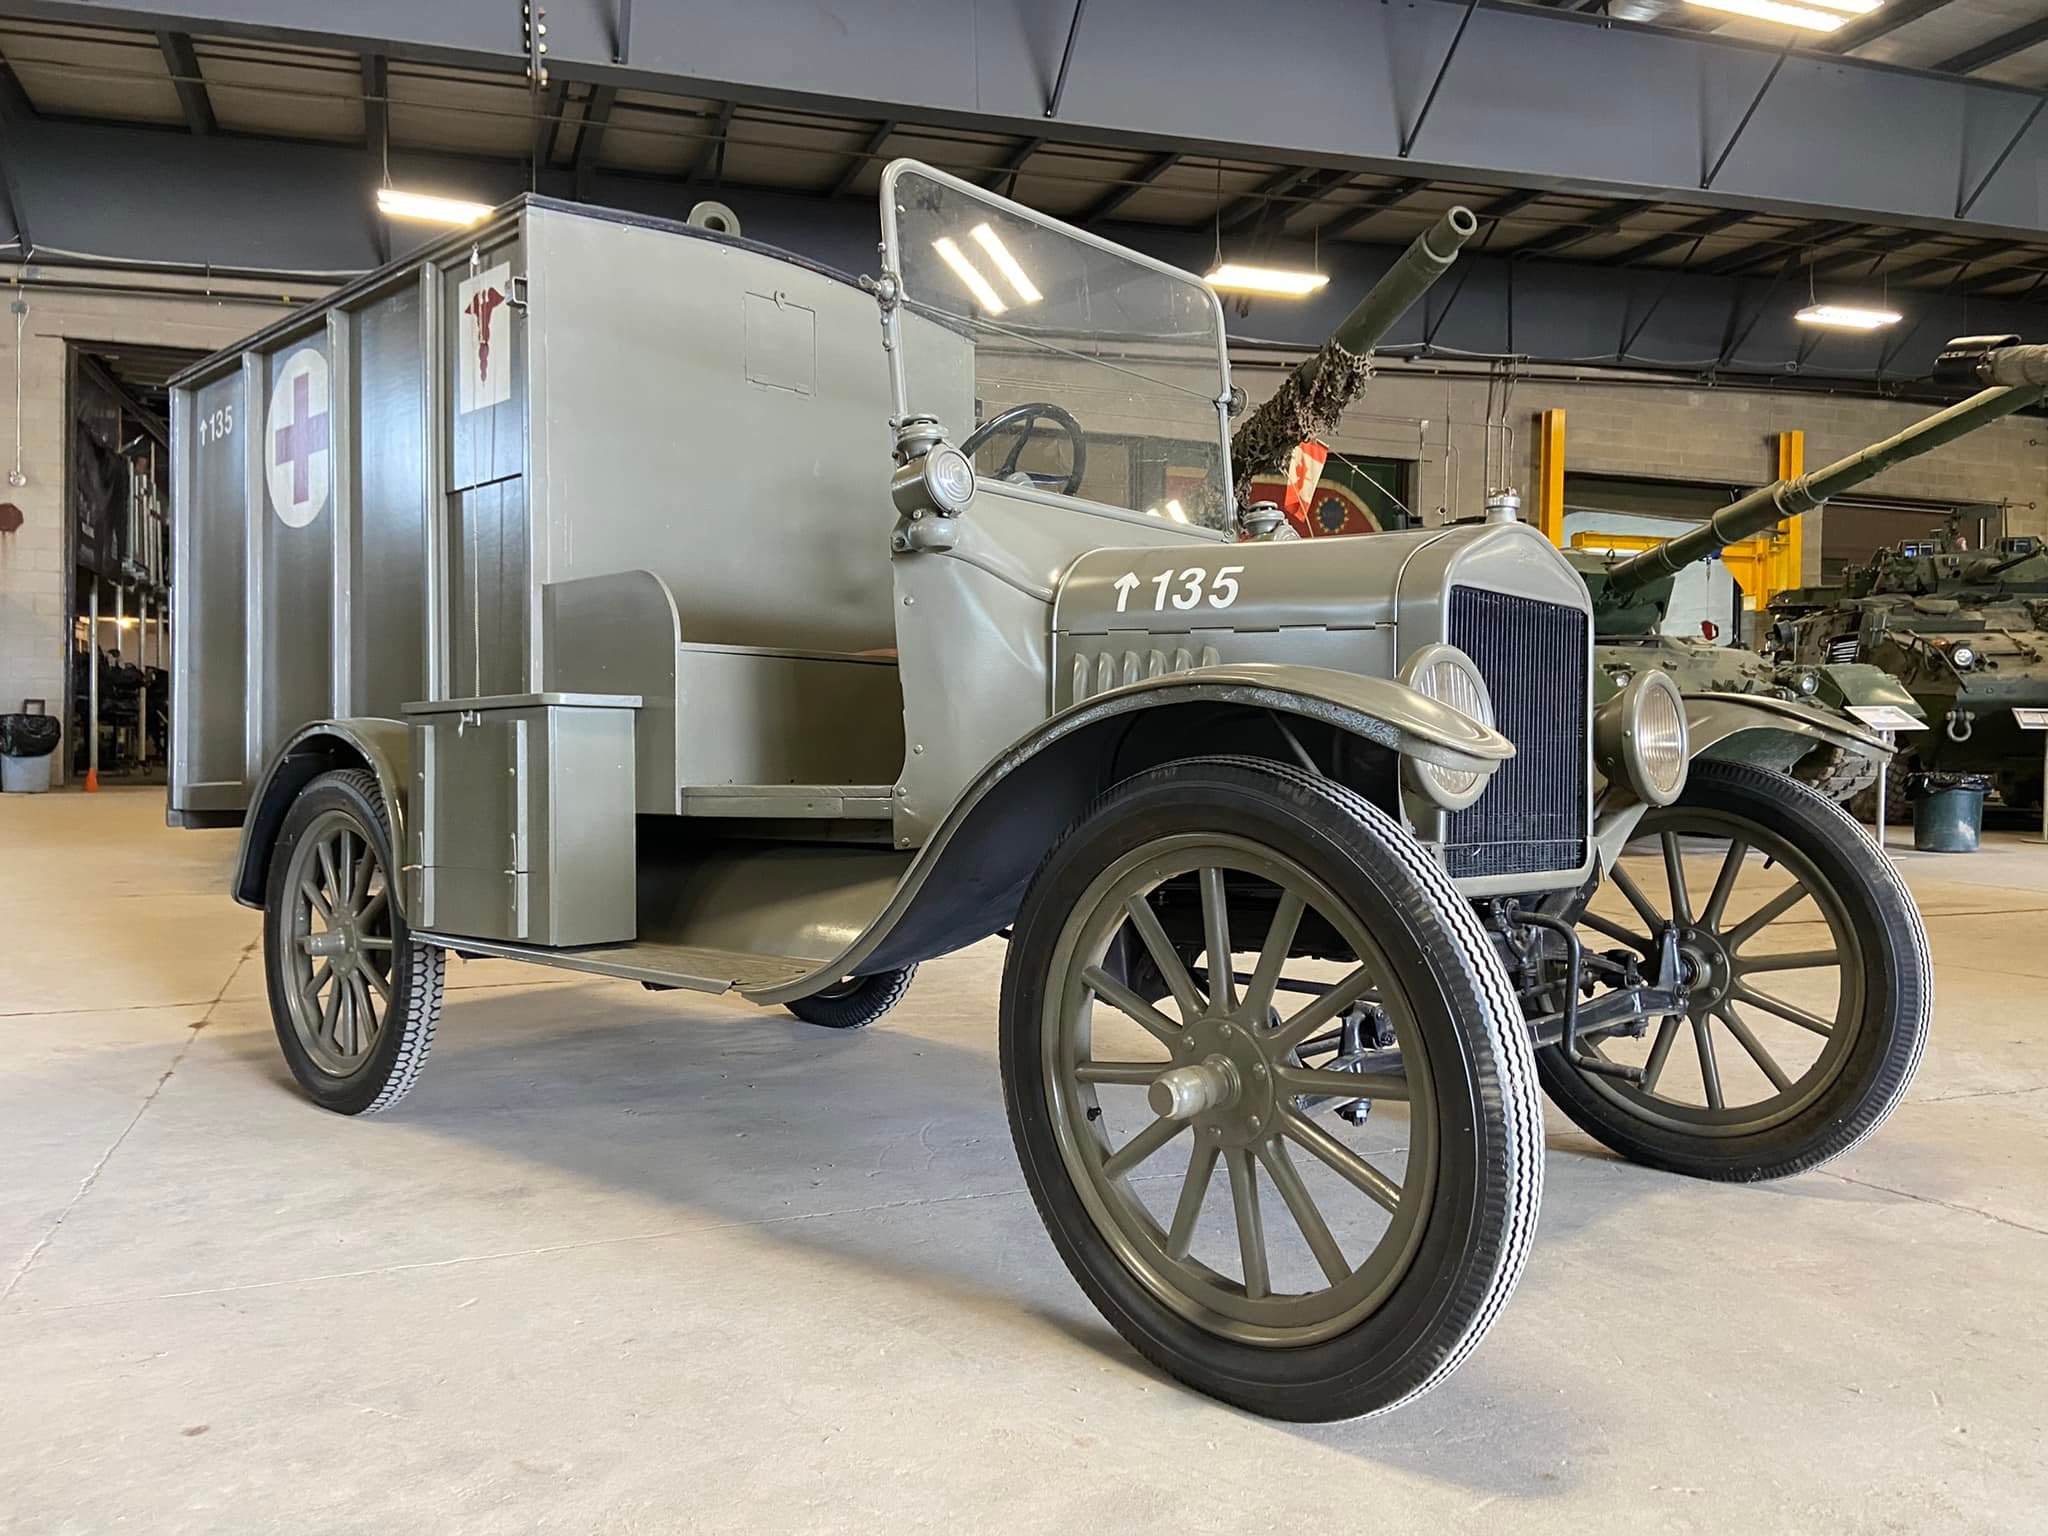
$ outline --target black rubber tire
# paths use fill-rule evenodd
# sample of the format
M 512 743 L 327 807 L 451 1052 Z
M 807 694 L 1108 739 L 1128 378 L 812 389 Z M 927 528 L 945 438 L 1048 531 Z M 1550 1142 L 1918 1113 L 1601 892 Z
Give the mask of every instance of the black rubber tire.
M 1902 752 L 1896 755 L 1888 767 L 1885 784 L 1885 821 L 1888 826 L 1910 825 L 1912 808 L 1906 793 L 1907 777 L 1917 766 L 1908 754 Z M 1877 784 L 1873 781 L 1856 792 L 1847 802 L 1845 808 L 1853 819 L 1866 825 L 1875 825 L 1877 818 Z
M 395 901 L 391 907 L 393 938 L 392 998 L 387 1008 L 383 1037 L 361 1067 L 344 1077 L 326 1072 L 310 1058 L 291 1024 L 283 963 L 285 884 L 294 846 L 315 818 L 329 810 L 345 811 L 372 847 L 389 880 L 400 867 L 394 855 L 392 832 L 376 778 L 364 770 L 335 770 L 308 783 L 287 812 L 271 855 L 267 876 L 263 945 L 267 985 L 274 1026 L 288 1066 L 309 1097 L 323 1108 L 345 1115 L 376 1114 L 396 1104 L 412 1088 L 429 1054 L 442 1007 L 445 956 L 439 947 L 415 943 Z
M 1791 777 L 1812 787 L 1833 803 L 1840 805 L 1850 803 L 1868 787 L 1874 785 L 1875 768 L 1862 754 L 1838 747 L 1825 746 L 1814 749 L 1792 767 Z
M 1032 882 L 1016 924 L 1004 976 L 999 1056 L 1010 1125 L 1028 1186 L 1055 1246 L 1086 1294 L 1132 1346 L 1159 1368 L 1203 1392 L 1261 1415 L 1307 1423 L 1353 1418 L 1391 1410 L 1444 1380 L 1476 1345 L 1514 1290 L 1536 1230 L 1543 1170 L 1541 1105 L 1521 1011 L 1492 945 L 1451 881 L 1403 828 L 1356 793 L 1292 767 L 1254 758 L 1185 760 L 1148 771 L 1109 790 L 1057 844 Z M 1436 1201 L 1411 1266 L 1379 1309 L 1329 1340 L 1297 1347 L 1261 1347 L 1211 1334 L 1164 1304 L 1123 1265 L 1089 1216 L 1058 1148 L 1040 1057 L 1047 972 L 1065 920 L 1089 884 L 1107 864 L 1160 835 L 1219 828 L 1263 842 L 1302 864 L 1357 911 L 1388 952 L 1429 1049 L 1442 1139 Z
M 856 1029 L 868 1026 L 893 1009 L 907 993 L 918 968 L 914 964 L 903 968 L 852 978 L 842 987 L 785 1003 L 787 1010 L 803 1022 L 832 1029 Z
M 1543 1086 L 1557 1106 L 1590 1136 L 1631 1161 L 1667 1171 L 1716 1181 L 1749 1182 L 1785 1177 L 1814 1168 L 1849 1150 L 1873 1132 L 1904 1099 L 1927 1043 L 1933 998 L 1931 954 L 1917 907 L 1889 859 L 1847 813 L 1811 788 L 1774 772 L 1731 763 L 1695 760 L 1678 804 L 1746 815 L 1768 827 L 1806 855 L 1834 888 L 1866 947 L 1863 1030 L 1832 1083 L 1796 1116 L 1752 1135 L 1695 1136 L 1633 1116 L 1613 1098 L 1601 1093 L 1552 1046 L 1535 1053 Z M 1646 814 L 1642 828 L 1654 829 L 1658 812 Z

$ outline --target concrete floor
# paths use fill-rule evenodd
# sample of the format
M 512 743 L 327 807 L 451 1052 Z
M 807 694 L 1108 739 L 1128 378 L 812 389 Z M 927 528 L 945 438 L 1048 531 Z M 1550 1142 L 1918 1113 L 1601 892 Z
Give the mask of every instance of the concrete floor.
M 398 1113 L 354 1122 L 312 1109 L 288 1082 L 262 996 L 256 917 L 221 894 L 233 834 L 165 831 L 157 791 L 0 798 L 0 1531 L 193 1531 L 1319 1531 L 2007 1532 L 2048 1529 L 2048 1066 L 2048 849 L 2001 833 L 1973 858 L 1901 855 L 1935 937 L 1939 1026 L 1911 1100 L 1875 1139 L 1826 1171 L 1765 1188 L 1697 1185 L 1618 1163 L 1555 1118 L 1542 1234 L 1518 1295 L 1475 1358 L 1442 1389 L 1391 1418 L 1311 1430 L 1258 1421 L 1191 1395 L 1151 1371 L 1099 1320 L 1060 1266 L 1023 1191 L 1004 1127 L 992 1047 L 999 945 L 929 965 L 906 1004 L 874 1031 L 843 1038 L 743 1005 L 499 964 L 450 965 L 451 1002 L 429 1072 Z

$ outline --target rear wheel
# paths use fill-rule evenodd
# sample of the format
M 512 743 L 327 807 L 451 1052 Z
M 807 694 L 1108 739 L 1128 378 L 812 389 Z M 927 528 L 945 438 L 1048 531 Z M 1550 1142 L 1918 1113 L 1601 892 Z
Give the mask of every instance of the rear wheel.
M 1873 1131 L 1902 1100 L 1925 1045 L 1932 997 L 1931 966 L 1920 915 L 1889 861 L 1860 827 L 1816 792 L 1777 773 L 1727 763 L 1697 762 L 1677 803 L 1648 811 L 1603 888 L 1575 914 L 1587 947 L 1633 954 L 1648 975 L 1667 927 L 1693 977 L 1688 1011 L 1653 1021 L 1641 1036 L 1609 1036 L 1584 1047 L 1599 1059 L 1640 1072 L 1639 1081 L 1580 1070 L 1555 1046 L 1537 1052 L 1543 1083 L 1558 1106 L 1589 1134 L 1628 1158 L 1667 1170 L 1720 1180 L 1756 1180 L 1798 1173 L 1838 1156 Z
M 823 1027 L 838 1029 L 865 1028 L 895 1007 L 907 993 L 917 970 L 915 965 L 868 975 L 851 977 L 836 986 L 783 1005 L 800 1020 Z
M 1053 1241 L 1083 1289 L 1132 1345 L 1167 1372 L 1218 1398 L 1276 1418 L 1322 1421 L 1385 1411 L 1438 1383 L 1472 1350 L 1513 1290 L 1533 1236 L 1542 1178 L 1541 1113 L 1519 1010 L 1495 955 L 1467 904 L 1402 827 L 1350 791 L 1292 768 L 1255 760 L 1204 759 L 1157 768 L 1114 789 L 1055 847 L 1024 900 L 1005 969 L 1001 1049 L 1006 1104 L 1026 1179 Z
M 431 1046 L 441 1007 L 444 957 L 440 948 L 415 943 L 393 897 L 390 874 L 397 867 L 379 785 L 367 771 L 331 771 L 311 782 L 289 809 L 272 854 L 265 907 L 264 952 L 270 1003 L 277 1035 L 291 1071 L 316 1103 L 343 1114 L 376 1113 L 396 1103 L 414 1083 Z

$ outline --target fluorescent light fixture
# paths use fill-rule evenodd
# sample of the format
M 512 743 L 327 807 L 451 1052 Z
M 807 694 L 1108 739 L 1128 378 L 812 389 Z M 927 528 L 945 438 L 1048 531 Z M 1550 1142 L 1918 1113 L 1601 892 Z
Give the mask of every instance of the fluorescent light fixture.
M 1004 313 L 1007 307 L 1000 298 L 993 287 L 950 237 L 941 237 L 933 242 L 933 248 L 974 296 L 984 312 L 992 315 Z
M 1043 297 L 1011 252 L 988 223 L 982 223 L 971 230 L 971 237 L 981 246 L 1016 293 L 1020 302 L 1026 304 L 1039 302 Z
M 1814 304 L 1798 311 L 1794 317 L 1800 323 L 1822 327 L 1862 331 L 1873 331 L 1898 323 L 1902 317 L 1898 312 L 1843 304 Z
M 1294 297 L 1305 296 L 1327 286 L 1328 275 L 1297 270 L 1270 268 L 1225 261 L 1207 275 L 1205 280 L 1213 289 Z
M 489 205 L 381 186 L 377 193 L 377 205 L 380 212 L 388 217 L 464 226 L 477 223 L 493 211 Z
M 1784 3 L 1784 0 L 1688 0 L 1692 4 L 1704 8 L 1818 32 L 1833 32 L 1850 18 L 1842 12 L 1848 9 L 1845 4 L 1840 11 L 1822 8 L 1829 0 L 1817 0 L 1813 5 Z
M 1174 520 L 1181 523 L 1187 523 L 1188 519 L 1181 503 L 1176 499 L 1168 499 L 1165 504 L 1166 513 Z

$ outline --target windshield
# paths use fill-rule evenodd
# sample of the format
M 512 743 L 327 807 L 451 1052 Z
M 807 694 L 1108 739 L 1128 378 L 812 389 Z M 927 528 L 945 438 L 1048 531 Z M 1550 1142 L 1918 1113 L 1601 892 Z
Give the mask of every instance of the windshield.
M 1218 401 L 1227 387 L 1220 310 L 1211 292 L 1196 279 L 1080 234 L 918 164 L 898 161 L 884 178 L 884 228 L 888 255 L 901 284 L 904 412 L 937 416 L 952 441 L 970 450 L 979 475 L 1083 498 L 1123 509 L 1222 528 L 1227 500 L 1227 440 Z

